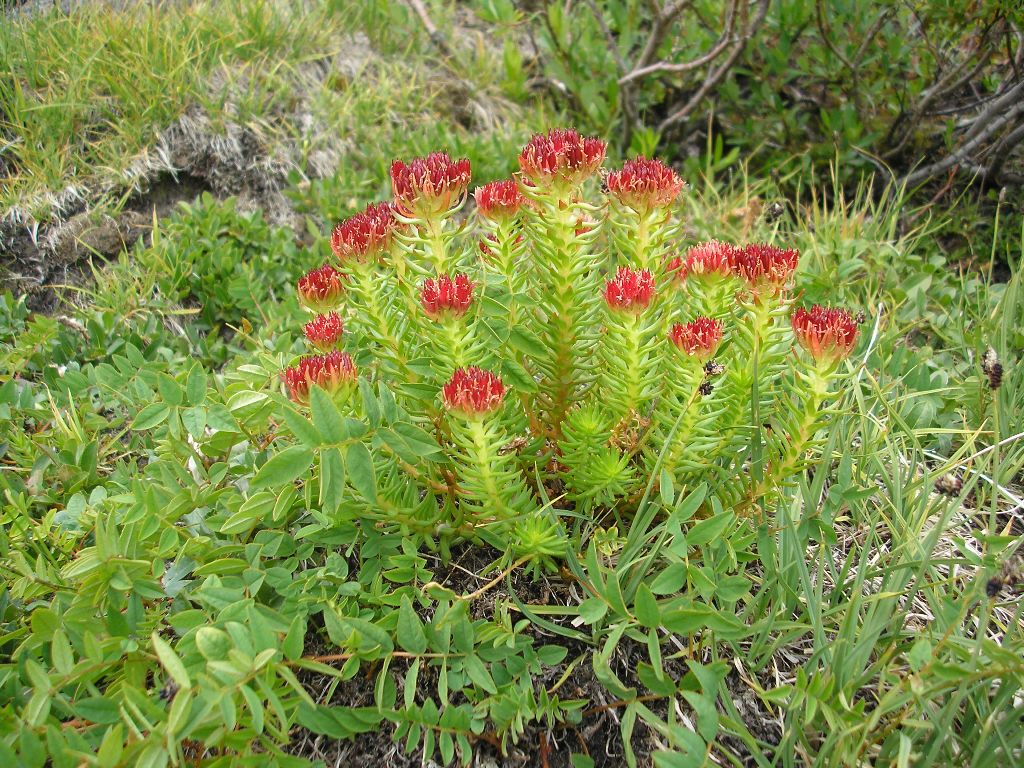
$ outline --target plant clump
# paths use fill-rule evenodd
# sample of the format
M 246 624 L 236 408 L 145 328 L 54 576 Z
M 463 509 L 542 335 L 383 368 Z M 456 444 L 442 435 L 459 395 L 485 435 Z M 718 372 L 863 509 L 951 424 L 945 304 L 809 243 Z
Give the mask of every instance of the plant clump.
M 796 307 L 798 251 L 773 243 L 684 242 L 680 176 L 658 160 L 636 157 L 598 183 L 606 145 L 568 129 L 535 135 L 519 155 L 520 174 L 475 189 L 475 213 L 464 223 L 459 214 L 469 196 L 470 162 L 440 152 L 391 166 L 393 200 L 370 205 L 336 227 L 330 240 L 336 260 L 299 280 L 299 298 L 317 316 L 304 326 L 306 339 L 321 355 L 303 358 L 282 375 L 289 395 L 299 406 L 312 405 L 313 426 L 323 432 L 337 426 L 339 446 L 348 452 L 348 479 L 322 461 L 316 481 L 328 515 L 346 514 L 446 548 L 454 537 L 488 542 L 506 553 L 545 562 L 564 553 L 564 511 L 628 513 L 652 487 L 685 490 L 704 484 L 717 502 L 754 516 L 794 482 L 824 420 L 858 336 L 857 322 L 844 308 Z

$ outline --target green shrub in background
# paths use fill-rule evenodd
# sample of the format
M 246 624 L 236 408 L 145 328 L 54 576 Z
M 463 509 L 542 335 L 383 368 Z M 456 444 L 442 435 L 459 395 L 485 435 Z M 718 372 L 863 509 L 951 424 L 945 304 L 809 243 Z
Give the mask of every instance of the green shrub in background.
M 290 228 L 270 226 L 261 210 L 239 212 L 236 198 L 219 200 L 206 193 L 192 204 L 183 203 L 163 228 L 157 245 L 164 268 L 155 286 L 168 300 L 197 308 L 199 318 L 206 328 L 239 324 L 243 317 L 253 319 L 261 317 L 263 303 L 286 295 L 285 288 L 292 285 L 315 256 L 304 254 Z
M 1007 212 L 1024 205 L 1021 189 L 1024 178 L 1024 85 L 1022 81 L 1024 6 L 1004 0 L 924 0 L 866 5 L 856 0 L 700 0 L 693 2 L 626 0 L 531 4 L 532 14 L 517 10 L 517 4 L 488 0 L 477 3 L 481 16 L 508 29 L 527 29 L 539 50 L 542 79 L 579 124 L 606 137 L 623 152 L 658 153 L 674 161 L 707 153 L 727 164 L 742 156 L 756 174 L 803 180 L 835 164 L 848 191 L 864 176 L 874 177 L 876 194 L 890 181 L 930 187 L 925 200 L 939 193 L 956 216 L 964 201 L 958 194 L 976 181 L 967 211 L 959 211 L 958 226 L 949 228 L 950 242 L 971 252 L 979 237 L 986 245 L 992 239 L 991 210 L 1002 186 Z M 507 68 L 509 82 L 519 82 L 524 58 L 517 54 Z M 1017 227 L 1010 225 L 1010 248 Z M 787 183 L 788 196 L 798 190 Z

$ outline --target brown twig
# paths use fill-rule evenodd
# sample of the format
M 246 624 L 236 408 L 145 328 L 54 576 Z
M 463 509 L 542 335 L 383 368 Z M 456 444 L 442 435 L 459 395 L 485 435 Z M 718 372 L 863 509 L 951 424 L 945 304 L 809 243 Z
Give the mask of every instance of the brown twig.
M 428 11 L 423 4 L 422 0 L 405 0 L 408 4 L 417 16 L 418 16 L 423 27 L 427 32 L 432 42 L 440 51 L 444 56 L 451 57 L 453 54 L 444 37 L 437 29 L 430 18 Z
M 681 0 L 662 7 L 656 18 L 655 18 L 651 33 L 641 54 L 634 66 L 634 69 L 643 68 L 651 62 L 656 54 L 658 49 L 670 30 L 675 19 L 690 4 L 690 0 Z
M 958 150 L 941 160 L 918 169 L 908 174 L 902 179 L 902 183 L 909 187 L 915 186 L 955 167 L 968 163 L 972 155 L 986 141 L 1009 125 L 1014 125 L 1019 117 L 1024 116 L 1024 101 L 1019 101 L 1002 114 L 998 114 L 995 105 L 1003 100 L 997 100 L 977 118 L 964 142 Z M 1010 93 L 1018 93 L 1024 96 L 1024 82 L 1011 89 Z
M 1003 167 L 1014 148 L 1024 140 L 1024 124 L 1022 124 L 1003 137 L 993 150 L 993 158 L 986 170 L 985 175 L 987 179 L 997 183 Z
M 685 105 L 668 116 L 659 124 L 659 131 L 663 131 L 674 123 L 685 121 L 693 110 L 701 103 L 710 90 L 716 86 L 734 65 L 739 56 L 745 48 L 747 42 L 763 22 L 769 8 L 769 0 L 759 0 L 757 14 L 751 21 L 746 5 L 742 5 L 744 21 L 744 28 L 743 33 L 735 42 L 726 59 L 716 68 L 709 72 L 704 82 L 698 90 Z
M 698 68 L 718 57 L 730 44 L 735 26 L 736 10 L 741 0 L 734 0 L 727 9 L 725 29 L 716 43 L 708 52 L 690 61 L 677 63 L 671 63 L 663 61 L 647 64 L 643 64 L 643 55 L 638 61 L 636 66 L 630 71 L 619 79 L 619 84 L 624 85 L 644 76 L 660 72 L 683 72 Z

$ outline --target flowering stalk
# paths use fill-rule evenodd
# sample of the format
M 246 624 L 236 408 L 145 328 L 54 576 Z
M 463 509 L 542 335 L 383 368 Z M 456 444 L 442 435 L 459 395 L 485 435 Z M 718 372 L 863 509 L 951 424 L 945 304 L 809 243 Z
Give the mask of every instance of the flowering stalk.
M 522 207 L 526 201 L 514 178 L 490 183 L 479 188 L 474 192 L 477 205 L 477 212 L 487 234 L 478 244 L 484 264 L 505 289 L 509 312 L 509 325 L 514 326 L 518 320 L 519 298 L 524 290 L 526 279 L 523 267 L 526 243 L 523 238 L 520 217 Z
M 447 273 L 458 266 L 452 256 L 451 242 L 455 234 L 449 225 L 452 215 L 459 210 L 465 201 L 471 174 L 470 161 L 465 158 L 454 160 L 445 152 L 435 152 L 407 163 L 397 160 L 392 163 L 390 172 L 397 216 L 402 223 L 411 226 L 410 230 L 399 235 L 399 240 L 403 249 L 412 256 L 426 256 L 435 274 Z M 431 271 L 413 260 L 413 267 L 424 273 Z
M 658 160 L 637 157 L 625 163 L 622 169 L 610 173 L 607 178 L 610 236 L 622 263 L 636 265 L 640 268 L 650 269 L 662 263 L 666 248 L 681 229 L 681 224 L 672 217 L 672 207 L 684 186 L 682 179 L 670 168 Z
M 346 353 L 334 351 L 327 354 L 302 357 L 297 364 L 282 371 L 281 377 L 292 400 L 301 405 L 308 405 L 311 387 L 316 385 L 328 392 L 339 405 L 347 401 L 355 387 L 357 380 L 357 373 L 351 357 Z
M 325 265 L 308 273 L 298 281 L 297 290 L 300 303 L 308 310 L 315 313 L 330 312 L 339 306 L 344 290 L 342 282 L 342 276 L 333 266 Z
M 352 321 L 362 335 L 376 343 L 383 359 L 397 371 L 415 381 L 416 375 L 409 367 L 404 337 L 408 323 L 403 320 L 409 316 L 400 312 L 390 300 L 393 292 L 386 288 L 390 285 L 397 285 L 402 294 L 402 261 L 390 259 L 396 249 L 395 236 L 399 226 L 393 204 L 384 202 L 368 205 L 366 209 L 338 225 L 333 231 L 331 241 L 332 249 L 349 279 L 353 313 Z
M 857 323 L 851 314 L 845 310 L 815 305 L 809 309 L 799 308 L 793 313 L 791 321 L 796 341 L 808 354 L 811 359 L 810 365 L 796 371 L 797 385 L 792 391 L 790 407 L 781 409 L 782 419 L 767 447 L 771 457 L 769 468 L 762 479 L 751 487 L 747 495 L 747 503 L 755 503 L 797 472 L 819 428 L 823 416 L 822 405 L 829 393 L 831 381 L 838 377 L 839 364 L 852 352 L 858 335 Z
M 532 506 L 531 495 L 516 464 L 515 455 L 501 450 L 509 441 L 500 417 L 500 411 L 506 388 L 496 374 L 475 367 L 457 369 L 442 389 L 442 402 L 450 415 L 449 426 L 456 451 L 455 460 L 458 467 L 460 500 L 457 526 L 465 522 L 476 525 L 507 521 L 528 512 Z
M 737 297 L 736 322 L 732 339 L 734 348 L 733 358 L 744 362 L 729 367 L 723 387 L 723 401 L 726 406 L 719 428 L 720 439 L 714 450 L 726 455 L 737 455 L 726 446 L 741 449 L 744 442 L 747 446 L 746 460 L 750 462 L 750 473 L 754 482 L 759 482 L 763 472 L 763 447 L 759 435 L 785 368 L 785 360 L 790 345 L 791 331 L 786 320 L 792 304 L 790 289 L 799 257 L 799 252 L 756 243 L 737 250 L 732 255 L 732 272 L 744 281 L 745 287 Z
M 343 323 L 337 312 L 333 311 L 325 315 L 319 315 L 303 326 L 304 335 L 309 343 L 318 350 L 325 353 L 341 348 L 343 332 Z
M 475 340 L 474 326 L 467 316 L 473 302 L 474 285 L 465 274 L 457 274 L 453 276 L 441 275 L 437 279 L 429 278 L 424 281 L 420 295 L 420 302 L 428 321 L 432 363 L 442 380 L 446 380 L 457 369 L 466 367 L 472 362 L 479 362 L 484 355 Z
M 610 410 L 617 421 L 633 416 L 646 417 L 659 380 L 655 372 L 658 364 L 654 351 L 658 335 L 658 318 L 648 311 L 655 293 L 653 276 L 648 269 L 635 270 L 628 267 L 619 267 L 614 278 L 607 282 L 604 291 L 606 314 L 605 332 L 601 340 L 600 354 L 602 363 L 600 388 L 602 401 Z
M 684 312 L 701 312 L 704 316 L 724 320 L 735 308 L 734 296 L 741 283 L 734 269 L 736 257 L 741 250 L 734 245 L 713 240 L 690 247 L 682 257 L 676 257 L 669 262 L 668 269 L 672 272 L 683 289 Z
M 536 248 L 533 267 L 540 273 L 532 295 L 541 315 L 541 337 L 547 354 L 533 361 L 541 375 L 538 408 L 544 415 L 548 431 L 554 437 L 560 436 L 562 422 L 574 401 L 583 396 L 594 380 L 593 349 L 596 342 L 595 323 L 599 300 L 596 286 L 599 257 L 591 250 L 599 232 L 598 226 L 577 233 L 580 218 L 597 209 L 578 201 L 579 186 L 596 172 L 604 158 L 605 146 L 601 140 L 584 138 L 575 132 L 556 130 L 533 138 L 520 155 L 519 161 L 524 180 L 522 192 L 533 203 L 527 208 L 526 227 Z
M 698 317 L 688 323 L 674 325 L 669 334 L 672 371 L 666 378 L 666 389 L 655 413 L 654 430 L 657 440 L 648 450 L 647 465 L 651 470 L 661 456 L 660 468 L 675 476 L 701 464 L 707 444 L 715 439 L 712 426 L 715 412 L 708 408 L 714 388 L 711 378 L 720 372 L 712 360 L 723 339 L 723 326 L 718 320 L 706 317 Z

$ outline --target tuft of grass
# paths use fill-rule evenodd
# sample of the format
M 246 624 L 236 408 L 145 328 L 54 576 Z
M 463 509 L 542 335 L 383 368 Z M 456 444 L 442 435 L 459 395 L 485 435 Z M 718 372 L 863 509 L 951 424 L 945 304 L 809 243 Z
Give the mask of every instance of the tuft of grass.
M 4 177 L 0 208 L 7 216 L 43 218 L 55 204 L 87 197 L 91 191 L 118 181 L 130 182 L 134 160 L 185 108 L 210 90 L 207 80 L 215 68 L 246 65 L 249 73 L 274 72 L 278 61 L 296 61 L 333 54 L 348 20 L 343 12 L 297 0 L 230 0 L 226 2 L 140 3 L 120 10 L 100 3 L 85 11 L 19 16 L 0 25 L 0 175 Z

